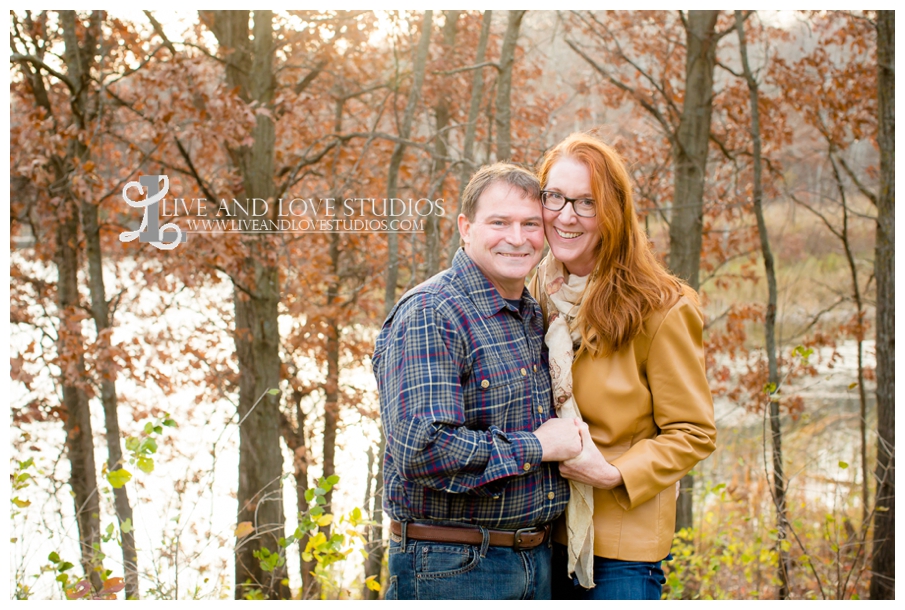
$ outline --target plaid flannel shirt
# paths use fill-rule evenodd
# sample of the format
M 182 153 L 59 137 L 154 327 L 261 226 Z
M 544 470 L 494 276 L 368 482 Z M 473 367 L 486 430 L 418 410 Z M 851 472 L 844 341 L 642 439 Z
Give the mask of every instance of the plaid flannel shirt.
M 517 309 L 507 302 L 460 248 L 452 267 L 408 292 L 391 311 L 377 339 L 373 365 L 379 388 L 381 414 L 387 442 L 384 467 L 384 509 L 395 521 L 430 520 L 466 522 L 487 527 L 513 529 L 544 524 L 561 515 L 569 498 L 568 483 L 559 476 L 556 462 L 541 462 L 542 446 L 533 431 L 554 415 L 547 355 L 543 343 L 542 313 L 525 289 Z

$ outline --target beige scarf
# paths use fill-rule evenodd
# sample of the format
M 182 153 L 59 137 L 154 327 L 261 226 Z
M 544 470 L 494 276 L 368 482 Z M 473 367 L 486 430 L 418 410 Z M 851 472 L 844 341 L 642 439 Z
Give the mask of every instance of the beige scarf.
M 548 323 L 545 340 L 549 350 L 550 367 L 555 409 L 560 418 L 582 418 L 572 393 L 572 367 L 575 346 L 580 344 L 581 338 L 579 331 L 571 327 L 578 313 L 581 300 L 588 278 L 571 274 L 566 282 L 563 264 L 550 253 L 541 263 L 538 269 L 539 300 L 543 301 Z M 568 534 L 568 574 L 576 573 L 582 587 L 589 589 L 594 587 L 593 576 L 594 542 L 593 519 L 593 487 L 587 484 L 570 481 L 571 496 L 566 509 L 566 522 Z

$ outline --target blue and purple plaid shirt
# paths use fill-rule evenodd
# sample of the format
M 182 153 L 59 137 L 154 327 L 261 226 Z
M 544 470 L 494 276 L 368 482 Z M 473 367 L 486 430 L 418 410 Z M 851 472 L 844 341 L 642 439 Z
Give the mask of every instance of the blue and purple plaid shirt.
M 381 415 L 387 442 L 384 470 L 384 508 L 393 520 L 406 521 L 427 519 L 465 522 L 487 527 L 510 529 L 540 525 L 555 519 L 564 511 L 569 495 L 568 483 L 559 476 L 556 463 L 541 462 L 542 446 L 533 431 L 554 415 L 547 356 L 543 346 L 542 311 L 525 289 L 518 308 L 508 303 L 460 248 L 450 268 L 408 292 L 394 307 L 378 336 L 373 364 L 379 390 Z

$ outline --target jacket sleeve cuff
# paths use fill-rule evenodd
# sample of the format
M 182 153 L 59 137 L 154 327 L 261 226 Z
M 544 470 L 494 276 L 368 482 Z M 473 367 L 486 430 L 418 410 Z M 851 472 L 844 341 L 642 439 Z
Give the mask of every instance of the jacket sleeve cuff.
M 613 489 L 612 491 L 617 502 L 624 510 L 630 510 L 655 495 L 661 490 L 650 484 L 650 465 L 645 462 L 643 454 L 629 452 L 617 458 L 613 459 L 610 463 L 620 471 L 623 479 L 623 484 Z
M 542 446 L 538 438 L 531 432 L 520 431 L 506 432 L 504 437 L 510 442 L 512 462 L 516 470 L 513 474 L 520 475 L 535 471 L 541 467 L 543 452 Z

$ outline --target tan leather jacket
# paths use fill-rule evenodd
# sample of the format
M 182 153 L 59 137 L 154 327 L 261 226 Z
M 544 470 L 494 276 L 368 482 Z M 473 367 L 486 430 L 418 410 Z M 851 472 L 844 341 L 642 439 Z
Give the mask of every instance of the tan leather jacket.
M 580 411 L 599 450 L 622 474 L 624 484 L 612 490 L 596 489 L 594 495 L 594 552 L 596 556 L 631 561 L 660 561 L 669 553 L 674 534 L 676 511 L 676 482 L 715 449 L 716 432 L 712 397 L 706 377 L 702 342 L 703 320 L 695 294 L 686 286 L 686 293 L 673 306 L 652 315 L 632 343 L 610 356 L 595 359 L 584 353 L 573 364 L 573 392 Z M 566 543 L 566 532 L 560 522 L 554 533 L 555 541 Z M 529 289 L 536 294 L 533 280 Z

